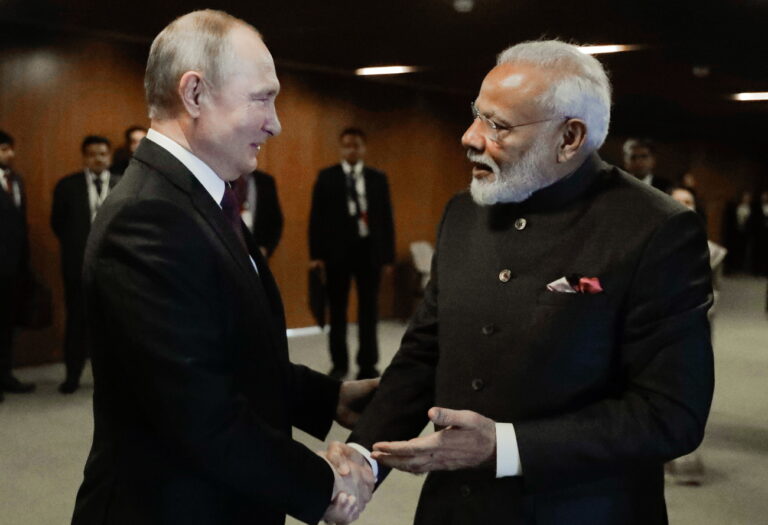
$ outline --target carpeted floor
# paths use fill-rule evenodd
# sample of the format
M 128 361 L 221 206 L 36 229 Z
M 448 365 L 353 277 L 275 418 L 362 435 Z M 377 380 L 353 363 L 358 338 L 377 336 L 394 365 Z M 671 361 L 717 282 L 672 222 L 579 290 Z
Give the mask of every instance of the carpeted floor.
M 706 438 L 700 450 L 707 469 L 704 485 L 697 487 L 668 485 L 666 495 L 672 525 L 747 525 L 768 523 L 768 380 L 768 318 L 764 312 L 766 281 L 750 278 L 732 278 L 725 281 L 715 331 L 717 387 Z M 38 382 L 38 391 L 31 395 L 6 395 L 6 401 L 0 404 L 0 525 L 56 525 L 68 523 L 90 443 L 92 428 L 90 374 L 87 370 L 83 389 L 71 396 L 62 396 L 55 390 L 63 375 L 63 366 L 59 364 L 17 370 L 19 378 Z M 380 488 L 359 523 L 370 525 L 410 525 L 423 478 L 394 472 Z M 291 338 L 291 359 L 326 372 L 330 366 L 323 335 L 317 334 Z M 380 329 L 382 363 L 388 362 L 396 349 L 405 326 L 394 322 L 382 322 Z M 323 444 L 297 431 L 296 437 L 315 450 Z M 329 439 L 343 440 L 348 433 L 335 425 Z M 288 524 L 299 523 L 289 518 Z

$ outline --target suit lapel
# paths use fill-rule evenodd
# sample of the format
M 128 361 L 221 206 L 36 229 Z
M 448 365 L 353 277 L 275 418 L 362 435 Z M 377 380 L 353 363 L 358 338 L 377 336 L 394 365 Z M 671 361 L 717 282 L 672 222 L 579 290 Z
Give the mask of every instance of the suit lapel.
M 240 277 L 248 283 L 260 308 L 267 314 L 272 314 L 266 290 L 254 269 L 248 256 L 235 233 L 230 226 L 219 206 L 192 173 L 177 159 L 163 148 L 149 140 L 143 140 L 134 155 L 135 158 L 150 165 L 164 176 L 173 184 L 188 195 L 194 208 L 205 220 L 213 230 L 224 247 L 239 268 Z M 264 319 L 271 319 L 271 315 L 265 315 Z

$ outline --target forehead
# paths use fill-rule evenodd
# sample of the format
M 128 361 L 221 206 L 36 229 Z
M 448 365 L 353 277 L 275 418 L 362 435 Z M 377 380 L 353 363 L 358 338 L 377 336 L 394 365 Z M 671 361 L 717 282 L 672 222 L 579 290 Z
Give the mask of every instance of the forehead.
M 250 28 L 242 26 L 233 29 L 230 35 L 232 50 L 231 76 L 242 77 L 250 84 L 258 83 L 260 88 L 278 91 L 279 85 L 273 59 L 268 49 L 258 34 Z
M 101 153 L 109 151 L 109 147 L 104 143 L 93 143 L 85 146 L 84 151 L 86 154 L 94 154 Z
M 633 157 L 650 157 L 654 155 L 649 148 L 645 146 L 637 145 L 629 148 L 628 154 Z
M 482 84 L 477 101 L 479 106 L 491 106 L 480 108 L 485 111 L 524 111 L 533 109 L 535 100 L 547 90 L 552 83 L 551 75 L 537 66 L 528 63 L 515 62 L 497 65 L 486 76 Z

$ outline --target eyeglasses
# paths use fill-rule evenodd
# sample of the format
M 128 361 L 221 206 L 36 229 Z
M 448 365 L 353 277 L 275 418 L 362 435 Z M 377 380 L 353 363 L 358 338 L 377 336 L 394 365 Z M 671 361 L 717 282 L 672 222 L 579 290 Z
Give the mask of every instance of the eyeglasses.
M 478 119 L 485 125 L 487 129 L 483 134 L 483 136 L 495 142 L 500 143 L 515 128 L 551 121 L 563 119 L 568 120 L 573 117 L 568 116 L 564 117 L 561 116 L 524 123 L 513 125 L 501 125 L 491 119 L 480 113 L 476 106 L 474 100 L 470 103 L 474 121 Z

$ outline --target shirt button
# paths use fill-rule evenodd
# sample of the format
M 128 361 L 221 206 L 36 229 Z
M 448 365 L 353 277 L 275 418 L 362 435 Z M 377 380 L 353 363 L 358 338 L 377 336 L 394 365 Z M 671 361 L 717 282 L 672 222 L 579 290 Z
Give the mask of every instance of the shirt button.
M 524 230 L 527 225 L 527 220 L 524 218 L 519 218 L 514 222 L 514 227 L 519 231 Z
M 460 488 L 460 492 L 461 496 L 465 497 L 469 497 L 471 494 L 471 488 L 467 485 L 461 485 Z
M 494 324 L 489 324 L 482 327 L 482 334 L 488 336 L 492 335 L 496 330 L 496 328 Z
M 503 269 L 499 274 L 499 280 L 504 283 L 506 283 L 511 279 L 512 275 L 511 271 L 508 269 Z
M 477 379 L 473 379 L 471 385 L 473 390 L 478 392 L 482 390 L 483 389 L 485 385 L 483 380 L 479 378 L 475 378 Z

